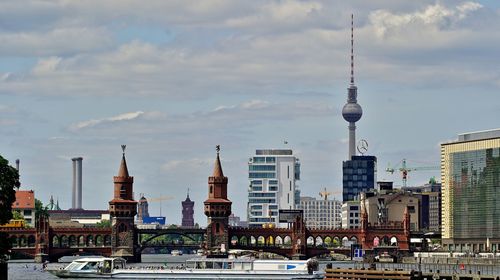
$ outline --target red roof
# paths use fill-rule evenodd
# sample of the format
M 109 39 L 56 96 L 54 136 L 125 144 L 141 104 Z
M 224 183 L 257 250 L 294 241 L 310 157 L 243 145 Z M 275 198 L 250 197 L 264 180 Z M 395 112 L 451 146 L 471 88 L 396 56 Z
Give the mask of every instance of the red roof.
M 34 191 L 32 190 L 27 191 L 23 190 L 18 190 L 15 195 L 16 199 L 12 206 L 13 209 L 18 209 L 35 208 L 35 200 Z

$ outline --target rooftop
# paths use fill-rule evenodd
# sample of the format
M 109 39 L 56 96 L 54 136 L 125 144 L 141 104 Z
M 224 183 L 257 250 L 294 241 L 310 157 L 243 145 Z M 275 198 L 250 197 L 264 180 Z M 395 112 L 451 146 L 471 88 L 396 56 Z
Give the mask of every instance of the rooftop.
M 256 150 L 256 155 L 293 155 L 293 153 L 291 149 L 260 149 Z
M 35 202 L 34 191 L 32 190 L 18 190 L 15 195 L 16 199 L 12 206 L 13 209 L 26 209 L 35 208 Z
M 461 134 L 458 135 L 458 142 L 474 141 L 481 140 L 496 138 L 500 138 L 500 128 L 496 129 L 488 130 L 474 132 L 470 132 Z

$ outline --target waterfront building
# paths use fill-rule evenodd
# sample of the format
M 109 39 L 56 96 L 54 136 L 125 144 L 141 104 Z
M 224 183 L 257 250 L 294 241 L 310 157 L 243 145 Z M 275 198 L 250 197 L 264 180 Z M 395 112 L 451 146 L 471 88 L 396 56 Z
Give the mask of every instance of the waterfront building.
M 12 211 L 18 211 L 24 217 L 26 225 L 33 227 L 35 226 L 35 194 L 33 190 L 16 190 L 14 203 L 12 205 Z
M 249 159 L 248 165 L 249 169 L 249 181 L 247 215 L 250 227 L 260 227 L 264 224 L 273 223 L 279 227 L 278 214 L 279 209 L 296 209 L 299 203 L 300 197 L 300 192 L 297 183 L 300 178 L 300 164 L 299 160 L 290 149 L 264 149 L 256 151 L 255 155 Z
M 189 189 L 185 200 L 181 202 L 182 206 L 182 219 L 181 226 L 185 228 L 188 227 L 194 227 L 194 206 L 195 202 L 190 200 L 189 193 Z
M 341 209 L 341 202 L 335 199 L 317 199 L 312 197 L 302 196 L 300 198 L 300 203 L 298 208 L 303 210 L 304 220 L 307 228 L 314 229 L 336 229 L 341 227 L 342 216 Z
M 406 192 L 412 192 L 420 197 L 420 229 L 424 231 L 435 232 L 441 232 L 441 183 L 436 182 L 435 178 L 431 178 L 429 182 L 423 186 L 411 187 L 402 187 L 402 190 Z
M 360 202 L 361 201 L 358 200 L 354 201 L 348 201 L 343 203 L 341 209 L 341 225 L 343 229 L 355 229 L 360 227 L 361 221 L 361 209 Z
M 457 141 L 441 144 L 442 218 L 442 241 L 445 251 L 478 252 L 492 251 L 497 252 L 500 248 L 500 206 L 498 202 L 500 198 L 500 129 L 469 133 L 459 135 Z
M 372 190 L 375 188 L 377 180 L 377 158 L 374 156 L 352 156 L 351 159 L 343 162 L 343 202 L 354 200 L 359 200 L 359 194 L 362 192 L 367 192 Z
M 387 191 L 382 193 L 376 192 L 366 192 L 365 207 L 368 218 L 368 222 L 372 224 L 378 224 L 383 225 L 395 221 L 400 221 L 404 220 L 406 211 L 408 211 L 410 218 L 410 230 L 415 231 L 420 230 L 420 196 L 412 193 L 399 190 L 394 190 L 391 192 Z

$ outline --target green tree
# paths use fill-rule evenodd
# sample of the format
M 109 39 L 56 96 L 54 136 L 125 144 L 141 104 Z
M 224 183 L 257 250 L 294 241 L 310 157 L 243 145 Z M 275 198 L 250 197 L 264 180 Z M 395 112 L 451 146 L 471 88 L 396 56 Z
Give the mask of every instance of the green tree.
M 19 175 L 17 170 L 9 165 L 8 161 L 0 155 L 0 224 L 4 224 L 9 222 L 12 218 L 12 205 L 15 200 L 15 187 L 19 187 Z M 0 235 L 0 260 L 6 260 L 8 253 L 8 251 L 11 247 L 11 243 L 8 238 L 7 234 L 2 232 Z
M 96 222 L 96 227 L 101 228 L 110 228 L 111 226 L 111 221 L 109 220 L 103 220 L 101 221 L 97 223 Z
M 35 199 L 35 221 L 38 221 L 40 217 L 46 218 L 46 220 L 49 216 L 48 209 L 48 207 L 42 205 L 44 204 L 38 199 Z
M 23 214 L 20 213 L 20 211 L 14 210 L 13 212 L 12 210 L 12 215 L 13 215 L 12 219 L 17 220 L 23 220 L 25 219 L 23 215 Z

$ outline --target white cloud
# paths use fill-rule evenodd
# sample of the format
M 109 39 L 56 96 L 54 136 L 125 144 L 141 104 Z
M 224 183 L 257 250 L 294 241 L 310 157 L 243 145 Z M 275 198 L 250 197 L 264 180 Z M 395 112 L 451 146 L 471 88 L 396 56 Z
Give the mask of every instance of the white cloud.
M 449 29 L 454 27 L 460 21 L 464 19 L 471 13 L 483 7 L 481 4 L 474 2 L 466 2 L 450 8 L 437 3 L 437 4 L 427 6 L 423 11 L 419 11 L 412 13 L 405 13 L 401 14 L 393 13 L 387 10 L 378 10 L 370 13 L 369 19 L 373 25 L 375 32 L 378 37 L 384 38 L 388 36 L 397 36 L 402 35 L 409 30 L 414 31 L 419 28 L 430 29 Z
M 107 118 L 101 119 L 94 119 L 71 124 L 69 128 L 70 131 L 75 131 L 96 126 L 100 124 L 107 124 L 115 122 L 126 121 L 132 120 L 137 118 L 141 116 L 141 115 L 145 113 L 141 111 L 135 111 L 137 112 L 133 112 L 125 113 Z

